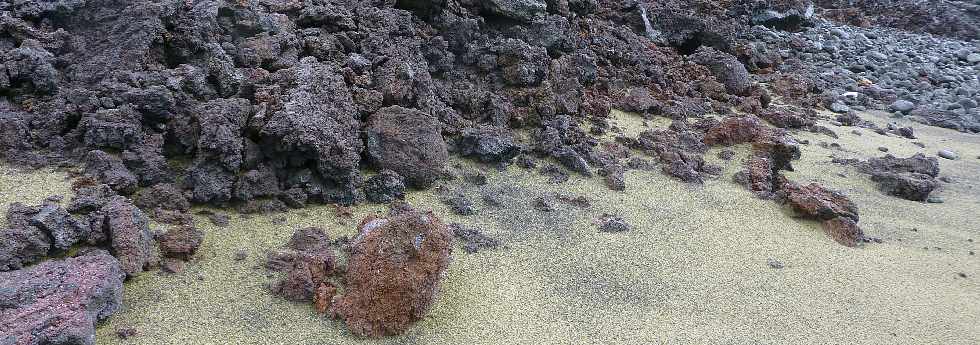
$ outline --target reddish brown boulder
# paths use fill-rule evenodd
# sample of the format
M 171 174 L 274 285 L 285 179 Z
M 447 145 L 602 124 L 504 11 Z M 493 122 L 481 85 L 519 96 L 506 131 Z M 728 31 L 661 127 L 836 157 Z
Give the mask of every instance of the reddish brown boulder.
M 451 235 L 445 224 L 430 212 L 419 212 L 404 205 L 394 208 L 387 218 L 367 217 L 360 226 L 360 233 L 353 241 L 346 279 L 345 294 L 336 298 L 330 310 L 334 315 L 342 318 L 353 333 L 364 336 L 382 336 L 402 333 L 414 322 L 422 318 L 434 300 L 444 273 L 450 261 L 451 247 Z
M 816 183 L 812 183 L 805 186 L 801 186 L 793 182 L 785 181 L 782 184 L 782 192 L 784 193 L 786 202 L 799 214 L 803 217 L 823 221 L 830 220 L 841 217 L 857 222 L 859 219 L 857 206 L 848 198 L 842 193 L 828 189 Z
M 837 217 L 823 222 L 822 227 L 827 234 L 837 242 L 845 246 L 854 247 L 858 245 L 864 237 L 863 232 L 854 220 L 844 217 Z
M 158 238 L 159 246 L 161 254 L 166 257 L 187 260 L 195 253 L 205 237 L 203 232 L 191 226 L 180 226 L 172 228 L 163 234 Z
M 717 126 L 710 128 L 703 138 L 706 145 L 725 145 L 727 146 L 757 141 L 762 136 L 769 134 L 770 129 L 758 119 L 754 117 L 729 117 L 720 122 Z
M 147 265 L 155 262 L 156 258 L 153 249 L 153 237 L 149 228 L 149 220 L 144 213 L 125 198 L 116 196 L 112 198 L 102 209 L 101 213 L 105 215 L 105 225 L 108 230 L 111 244 L 111 252 L 120 262 L 123 271 L 130 277 L 134 277 L 141 273 Z
M 329 303 L 331 296 L 325 293 L 326 289 L 334 287 L 327 279 L 334 274 L 335 266 L 335 260 L 331 250 L 329 238 L 322 229 L 310 227 L 296 230 L 287 244 L 287 248 L 271 254 L 268 259 L 267 266 L 273 270 L 286 272 L 285 277 L 271 286 L 273 292 L 289 300 L 304 302 L 315 302 L 319 311 L 321 303 Z M 323 312 L 327 309 L 323 307 Z

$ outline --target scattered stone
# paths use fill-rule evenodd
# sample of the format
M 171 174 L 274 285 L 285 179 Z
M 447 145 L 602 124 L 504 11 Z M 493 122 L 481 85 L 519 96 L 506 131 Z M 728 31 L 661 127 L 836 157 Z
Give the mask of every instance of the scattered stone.
M 473 254 L 483 250 L 492 250 L 498 248 L 501 243 L 497 240 L 484 234 L 480 229 L 468 227 L 458 223 L 450 223 L 449 228 L 459 242 L 461 242 L 464 249 L 468 254 Z
M 235 253 L 234 258 L 235 261 L 243 261 L 248 258 L 248 253 L 247 251 L 243 249 L 244 250 L 239 250 Z
M 471 128 L 465 129 L 462 134 L 456 145 L 456 149 L 463 156 L 469 156 L 474 157 L 483 162 L 508 162 L 518 155 L 522 151 L 522 147 L 516 143 L 512 133 L 505 128 L 484 126 L 483 127 Z
M 878 151 L 883 152 L 887 152 L 890 150 L 886 147 L 878 147 Z
M 890 109 L 903 113 L 907 113 L 912 110 L 915 106 L 913 103 L 906 100 L 897 100 L 890 105 Z
M 939 173 L 939 167 L 938 160 L 933 157 L 926 157 L 920 153 L 908 158 L 897 158 L 891 155 L 878 158 L 871 158 L 866 164 L 859 164 L 859 170 L 871 175 L 871 179 L 877 183 L 880 190 L 886 194 L 895 196 L 914 201 L 926 201 L 930 193 L 938 187 L 938 182 L 935 180 Z
M 956 160 L 960 157 L 956 153 L 950 150 L 941 150 L 938 152 L 938 156 L 949 160 Z
M 940 197 L 936 196 L 931 196 L 926 200 L 928 204 L 929 203 L 937 204 L 944 203 L 944 199 Z
M 775 259 L 772 258 L 768 258 L 770 259 L 767 259 L 767 263 L 770 268 L 777 269 L 782 269 L 786 266 L 783 263 Z
M 130 327 L 124 327 L 116 329 L 115 333 L 118 338 L 124 340 L 135 338 L 139 334 L 136 328 Z
M 158 238 L 159 246 L 161 253 L 164 257 L 175 258 L 187 261 L 195 253 L 202 243 L 204 238 L 204 232 L 189 226 L 173 227 L 163 234 Z
M 286 249 L 275 252 L 269 254 L 266 266 L 275 271 L 286 272 L 286 276 L 272 285 L 271 289 L 274 293 L 292 301 L 324 303 L 320 298 L 333 298 L 317 292 L 323 287 L 332 285 L 327 278 L 335 273 L 336 266 L 335 259 L 329 247 L 330 243 L 329 236 L 320 228 L 302 228 L 296 230 L 286 245 Z
M 599 219 L 599 226 L 600 232 L 612 233 L 623 232 L 629 231 L 631 228 L 629 224 L 624 221 L 621 217 L 615 215 L 609 214 L 603 214 Z
M 451 211 L 456 214 L 466 216 L 472 215 L 476 213 L 476 209 L 472 202 L 464 194 L 460 193 L 455 193 L 444 202 L 449 206 Z
M 550 212 L 555 210 L 553 203 L 549 198 L 538 196 L 540 197 L 535 197 L 532 203 L 532 207 L 536 210 L 546 212 Z

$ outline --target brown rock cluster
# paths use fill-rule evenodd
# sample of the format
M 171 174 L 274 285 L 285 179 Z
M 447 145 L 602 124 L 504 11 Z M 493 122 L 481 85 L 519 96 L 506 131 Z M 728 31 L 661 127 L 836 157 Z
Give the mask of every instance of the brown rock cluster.
M 289 300 L 311 302 L 317 312 L 329 314 L 344 321 L 353 334 L 372 337 L 401 334 L 413 323 L 423 318 L 437 295 L 442 278 L 450 261 L 452 234 L 446 225 L 431 212 L 420 212 L 405 204 L 396 204 L 386 217 L 370 216 L 364 219 L 359 226 L 359 234 L 349 244 L 344 241 L 331 241 L 321 228 L 298 229 L 284 249 L 270 255 L 267 265 L 271 269 L 285 272 L 285 277 L 271 286 L 273 292 Z M 346 267 L 337 264 L 335 253 L 349 251 Z M 343 293 L 338 295 L 341 285 Z
M 736 175 L 736 180 L 761 198 L 776 199 L 790 206 L 798 214 L 805 218 L 821 221 L 825 232 L 837 242 L 847 246 L 857 246 L 864 238 L 863 231 L 856 225 L 859 219 L 857 206 L 844 195 L 814 183 L 802 186 L 785 178 L 779 171 L 786 170 L 792 171 L 791 161 L 800 158 L 800 152 L 795 142 L 787 136 L 784 130 L 769 127 L 757 118 L 751 117 L 729 117 L 708 130 L 703 138 L 706 145 L 731 145 L 751 143 L 753 153 L 746 163 L 746 169 Z
M 412 323 L 422 318 L 432 304 L 438 291 L 441 279 L 450 261 L 452 236 L 444 223 L 431 212 L 425 213 L 409 208 L 394 208 L 387 218 L 368 217 L 361 223 L 359 235 L 353 240 L 346 278 L 345 294 L 336 299 L 331 308 L 332 313 L 344 320 L 353 333 L 366 336 L 378 336 L 402 333 Z

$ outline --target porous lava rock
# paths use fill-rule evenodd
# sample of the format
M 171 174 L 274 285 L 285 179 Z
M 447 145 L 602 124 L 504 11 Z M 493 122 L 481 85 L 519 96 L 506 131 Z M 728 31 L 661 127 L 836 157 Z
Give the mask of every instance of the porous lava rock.
M 0 340 L 5 344 L 64 344 L 95 345 L 95 324 L 109 317 L 122 307 L 123 283 L 125 275 L 116 259 L 103 250 L 93 250 L 78 256 L 60 260 L 49 260 L 29 268 L 8 272 L 0 272 Z
M 124 197 L 117 196 L 110 199 L 101 211 L 105 218 L 105 226 L 109 235 L 111 252 L 120 261 L 120 266 L 127 276 L 134 277 L 138 275 L 149 265 L 156 262 L 156 254 L 154 247 L 153 236 L 149 228 L 149 220 L 143 212 Z
M 423 318 L 435 299 L 445 271 L 450 261 L 452 235 L 445 224 L 431 212 L 420 212 L 405 205 L 395 206 L 387 217 L 370 216 L 361 222 L 358 235 L 351 243 L 351 255 L 345 277 L 346 285 L 344 294 L 336 298 L 331 308 L 332 313 L 342 319 L 353 333 L 364 336 L 379 336 L 403 333 L 413 323 Z
M 940 170 L 938 160 L 934 157 L 928 157 L 919 153 L 910 157 L 904 158 L 899 158 L 889 155 L 869 159 L 866 163 L 859 166 L 860 170 L 871 175 L 871 179 L 877 183 L 879 189 L 886 194 L 895 196 L 914 201 L 926 201 L 930 193 L 939 186 L 937 179 Z
M 271 253 L 268 258 L 267 266 L 276 271 L 284 272 L 285 276 L 271 286 L 273 292 L 289 300 L 315 303 L 319 312 L 326 312 L 321 306 L 330 304 L 334 294 L 324 294 L 330 290 L 337 291 L 328 278 L 335 273 L 336 265 L 334 255 L 330 248 L 331 243 L 326 233 L 320 228 L 309 227 L 296 230 L 283 250 Z
M 839 192 L 828 189 L 815 183 L 803 186 L 793 182 L 784 180 L 781 184 L 780 192 L 784 200 L 796 213 L 805 218 L 821 221 L 824 231 L 840 244 L 847 246 L 857 246 L 864 238 L 863 232 L 857 224 L 859 218 L 857 206 L 846 196 Z
M 178 226 L 170 229 L 157 238 L 161 255 L 165 257 L 187 260 L 196 253 L 198 249 L 203 242 L 205 233 L 191 226 Z
M 434 117 L 419 111 L 398 106 L 392 106 L 380 110 L 369 118 L 366 133 L 367 154 L 378 168 L 391 170 L 404 177 L 411 186 L 428 187 L 439 177 L 448 159 L 448 152 L 438 123 Z

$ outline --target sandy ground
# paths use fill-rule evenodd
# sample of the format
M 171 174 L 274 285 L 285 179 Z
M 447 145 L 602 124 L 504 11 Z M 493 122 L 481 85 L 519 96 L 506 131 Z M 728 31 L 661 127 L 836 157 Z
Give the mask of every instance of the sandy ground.
M 475 201 L 479 213 L 468 217 L 451 216 L 433 191 L 411 193 L 409 201 L 459 222 L 478 227 L 504 241 L 506 248 L 469 255 L 457 247 L 441 295 L 430 314 L 403 336 L 374 340 L 353 338 L 340 323 L 315 314 L 311 306 L 286 302 L 269 295 L 265 286 L 270 280 L 261 266 L 266 250 L 282 246 L 297 226 L 321 226 L 335 236 L 354 235 L 356 220 L 381 208 L 374 206 L 356 207 L 354 220 L 338 219 L 329 205 L 285 213 L 286 225 L 274 225 L 272 216 L 245 218 L 234 215 L 228 228 L 215 228 L 203 218 L 197 222 L 208 235 L 197 259 L 181 275 L 147 273 L 126 284 L 125 309 L 97 328 L 98 344 L 318 344 L 351 343 L 406 344 L 899 344 L 980 344 L 980 296 L 977 245 L 980 235 L 980 137 L 914 125 L 924 150 L 903 139 L 826 125 L 842 136 L 839 140 L 806 132 L 796 137 L 810 141 L 790 178 L 803 181 L 818 181 L 847 193 L 861 208 L 861 224 L 867 234 L 884 240 L 861 248 L 844 248 L 823 234 L 817 223 L 792 218 L 790 213 L 769 201 L 759 200 L 730 180 L 742 162 L 727 163 L 726 176 L 699 186 L 685 185 L 656 172 L 629 171 L 626 192 L 610 192 L 600 181 L 577 178 L 552 186 L 542 176 L 513 167 L 504 172 L 488 172 L 489 186 L 479 187 L 453 182 Z M 942 175 L 953 179 L 937 193 L 946 203 L 929 204 L 906 201 L 878 193 L 869 179 L 851 168 L 830 163 L 830 155 L 865 158 L 877 154 L 880 145 L 901 157 L 920 151 L 932 156 L 941 148 L 955 149 L 962 158 L 956 161 L 941 160 Z M 0 172 L 0 205 L 15 201 L 38 202 L 48 194 L 67 193 L 67 182 L 59 172 L 18 173 L 5 167 Z M 557 210 L 545 213 L 529 207 L 533 197 L 557 192 L 587 195 L 593 203 L 587 210 L 556 202 Z M 634 226 L 632 232 L 600 234 L 594 221 L 603 213 L 618 213 Z M 506 201 L 502 208 L 482 204 L 480 193 L 494 193 Z M 113 333 L 121 327 L 135 327 L 140 336 L 120 341 Z M 847 152 L 819 147 L 819 141 L 838 142 Z M 242 263 L 232 259 L 239 249 L 250 254 Z M 883 123 L 891 119 L 867 113 L 866 118 Z M 637 120 L 624 118 L 622 126 L 634 129 Z M 770 268 L 769 260 L 780 261 L 786 268 Z M 462 162 L 464 172 L 477 168 Z M 748 149 L 737 148 L 743 160 Z

